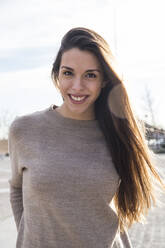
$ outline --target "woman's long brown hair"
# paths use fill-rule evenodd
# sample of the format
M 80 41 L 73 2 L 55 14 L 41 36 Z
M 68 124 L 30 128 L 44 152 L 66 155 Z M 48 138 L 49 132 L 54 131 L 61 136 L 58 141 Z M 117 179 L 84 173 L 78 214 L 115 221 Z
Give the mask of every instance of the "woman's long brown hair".
M 164 190 L 165 186 L 157 171 L 156 171 L 154 163 L 151 157 L 151 153 L 146 143 L 145 135 L 134 114 L 122 79 L 118 75 L 114 68 L 115 60 L 107 42 L 98 34 L 94 31 L 86 28 L 79 27 L 69 30 L 62 39 L 61 45 L 53 65 L 51 76 L 58 90 L 58 77 L 62 54 L 66 51 L 72 48 L 77 48 L 88 51 L 94 54 L 100 63 L 103 73 L 105 85 L 95 103 L 95 116 L 103 133 L 113 162 L 120 177 L 120 185 L 114 197 L 114 201 L 117 213 L 119 218 L 120 230 L 123 231 L 125 226 L 130 227 L 135 222 L 141 222 L 145 217 L 152 204 L 156 204 L 155 184 L 158 183 Z

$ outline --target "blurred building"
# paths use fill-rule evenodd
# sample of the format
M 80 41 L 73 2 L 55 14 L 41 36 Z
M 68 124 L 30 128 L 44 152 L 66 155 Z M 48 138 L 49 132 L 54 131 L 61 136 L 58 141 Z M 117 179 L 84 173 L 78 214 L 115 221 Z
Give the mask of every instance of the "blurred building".
M 144 123 L 145 127 L 146 138 L 148 141 L 148 146 L 156 153 L 165 153 L 165 131 L 164 129 L 153 126 L 146 123 Z

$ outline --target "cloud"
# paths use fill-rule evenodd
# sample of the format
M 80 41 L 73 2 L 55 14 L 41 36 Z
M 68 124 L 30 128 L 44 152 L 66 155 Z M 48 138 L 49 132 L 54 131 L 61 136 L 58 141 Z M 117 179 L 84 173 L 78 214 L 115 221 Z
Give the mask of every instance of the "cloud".
M 40 67 L 46 66 L 53 63 L 55 57 L 57 52 L 57 47 L 53 46 L 55 47 L 47 46 L 49 47 L 31 47 L 16 49 L 6 49 L 0 50 L 1 55 L 0 58 L 0 72 L 7 72 L 23 70 L 27 70 L 35 68 Z
M 60 23 L 63 24 L 62 18 L 64 20 L 69 15 L 64 11 L 58 11 L 62 9 L 60 1 L 55 1 L 53 5 L 53 1 L 49 1 L 49 4 L 44 1 L 22 1 L 16 0 L 18 1 L 11 1 L 1 7 L 1 15 L 0 19 L 3 24 L 0 29 L 2 34 L 1 39 L 1 47 L 12 48 L 17 48 L 37 45 L 41 46 L 51 44 L 54 42 L 53 34 L 56 33 L 56 39 L 59 39 L 58 35 L 60 28 Z
M 70 26 L 77 26 L 81 21 L 88 26 L 88 21 L 95 23 L 100 23 L 100 19 L 98 21 L 97 10 L 104 10 L 105 12 L 108 2 L 109 1 L 103 1 L 100 5 L 100 1 L 86 1 L 88 0 L 81 1 L 71 0 L 69 1 L 65 0 L 59 1 L 61 0 L 50 0 L 47 2 L 45 1 L 33 0 L 26 1 L 17 0 L 13 1 L 7 1 L 6 4 L 0 4 L 0 19 L 3 24 L 0 29 L 3 34 L 1 37 L 1 46 L 8 48 L 15 47 L 24 47 L 38 45 L 47 45 L 54 44 L 55 40 L 57 42 L 68 28 Z M 84 16 L 83 20 L 79 16 Z M 102 20 L 105 18 L 102 14 Z M 88 20 L 85 19 L 88 15 Z
M 7 72 L 1 73 L 1 77 L 0 86 L 1 89 L 13 89 L 17 88 L 17 89 L 21 88 L 26 89 L 31 88 L 35 89 L 42 88 L 47 88 L 51 85 L 53 85 L 53 83 L 51 80 L 51 66 L 44 66 L 46 67 L 33 68 L 33 69 Z

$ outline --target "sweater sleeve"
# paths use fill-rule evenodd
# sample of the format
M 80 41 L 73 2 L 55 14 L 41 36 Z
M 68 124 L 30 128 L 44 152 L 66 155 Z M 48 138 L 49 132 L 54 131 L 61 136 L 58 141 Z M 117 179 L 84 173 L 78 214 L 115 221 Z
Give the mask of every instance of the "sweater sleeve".
M 10 126 L 9 130 L 8 141 L 8 149 L 10 158 L 11 172 L 11 177 L 8 182 L 9 182 L 10 192 L 10 202 L 15 221 L 17 229 L 18 230 L 19 225 L 23 211 L 22 189 L 22 171 L 19 164 L 19 158 L 18 141 L 19 127 L 17 122 L 18 122 L 19 117 L 16 117 L 15 119 Z

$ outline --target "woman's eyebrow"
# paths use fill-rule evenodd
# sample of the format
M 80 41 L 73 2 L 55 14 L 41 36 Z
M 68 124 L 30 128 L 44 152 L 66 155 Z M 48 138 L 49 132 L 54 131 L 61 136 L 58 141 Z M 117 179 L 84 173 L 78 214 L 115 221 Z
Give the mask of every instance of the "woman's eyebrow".
M 74 71 L 74 69 L 67 66 L 61 66 L 61 70 L 63 68 L 73 71 Z M 90 69 L 85 72 L 90 72 L 95 71 L 102 72 L 98 69 Z

